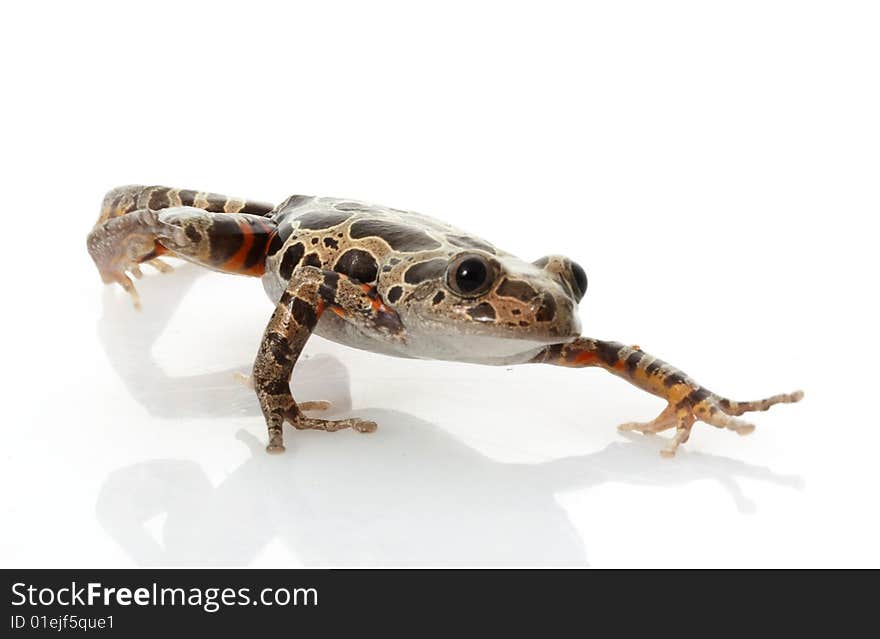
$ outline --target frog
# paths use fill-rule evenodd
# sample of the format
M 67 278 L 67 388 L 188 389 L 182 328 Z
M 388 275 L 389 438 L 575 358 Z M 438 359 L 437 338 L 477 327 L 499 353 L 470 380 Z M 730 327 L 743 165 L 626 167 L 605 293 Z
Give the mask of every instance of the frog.
M 578 308 L 589 287 L 586 272 L 578 263 L 562 255 L 548 255 L 529 263 L 478 237 L 428 215 L 350 199 L 292 195 L 277 205 L 210 192 L 157 186 L 129 185 L 111 189 L 103 198 L 99 217 L 87 237 L 87 248 L 105 285 L 119 285 L 130 295 L 137 309 L 141 303 L 132 279 L 143 277 L 142 264 L 166 273 L 173 269 L 163 258 L 174 257 L 223 273 L 259 278 L 274 307 L 263 334 L 249 378 L 265 419 L 268 434 L 267 453 L 283 453 L 285 423 L 299 430 L 375 432 L 377 423 L 356 417 L 332 420 L 306 415 L 329 407 L 328 401 L 295 401 L 290 386 L 294 367 L 312 333 L 343 345 L 390 356 L 499 366 L 546 364 L 571 368 L 598 367 L 665 401 L 665 407 L 653 421 L 621 423 L 618 429 L 650 435 L 673 431 L 659 453 L 673 458 L 698 422 L 746 436 L 756 428 L 741 416 L 779 404 L 799 402 L 804 394 L 800 390 L 753 401 L 736 401 L 710 391 L 681 370 L 633 345 L 583 336 Z

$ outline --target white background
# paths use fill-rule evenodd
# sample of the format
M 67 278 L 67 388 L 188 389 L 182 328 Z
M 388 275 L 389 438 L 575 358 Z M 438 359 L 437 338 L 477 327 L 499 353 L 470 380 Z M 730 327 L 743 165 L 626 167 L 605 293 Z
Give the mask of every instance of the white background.
M 0 22 L 2 59 L 3 371 L 0 561 L 5 566 L 250 565 L 880 566 L 878 544 L 877 245 L 880 162 L 880 23 L 874 2 L 336 3 L 39 3 L 4 5 Z M 530 260 L 556 251 L 574 257 L 590 275 L 590 290 L 580 307 L 586 335 L 636 344 L 674 363 L 717 392 L 746 400 L 803 387 L 806 400 L 753 416 L 759 429 L 747 439 L 700 425 L 676 460 L 660 459 L 661 440 L 617 434 L 616 423 L 653 418 L 663 403 L 602 371 L 533 366 L 506 368 L 395 360 L 312 339 L 292 385 L 298 398 L 334 400 L 337 415 L 357 414 L 380 422 L 375 435 L 287 431 L 288 453 L 269 457 L 257 401 L 231 374 L 248 371 L 271 308 L 258 281 L 183 268 L 171 275 L 148 274 L 139 286 L 145 309 L 138 314 L 121 291 L 103 287 L 84 246 L 104 191 L 126 183 L 163 184 L 277 201 L 295 192 L 356 198 L 440 216 Z

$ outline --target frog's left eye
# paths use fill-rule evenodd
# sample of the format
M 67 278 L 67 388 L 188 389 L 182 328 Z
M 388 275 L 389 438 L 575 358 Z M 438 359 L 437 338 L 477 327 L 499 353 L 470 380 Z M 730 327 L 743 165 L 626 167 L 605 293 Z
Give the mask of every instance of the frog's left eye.
M 447 269 L 447 283 L 450 289 L 457 294 L 464 297 L 476 297 L 486 292 L 491 286 L 495 278 L 495 268 L 487 258 L 479 254 L 473 253 L 466 253 L 458 256 L 451 261 Z

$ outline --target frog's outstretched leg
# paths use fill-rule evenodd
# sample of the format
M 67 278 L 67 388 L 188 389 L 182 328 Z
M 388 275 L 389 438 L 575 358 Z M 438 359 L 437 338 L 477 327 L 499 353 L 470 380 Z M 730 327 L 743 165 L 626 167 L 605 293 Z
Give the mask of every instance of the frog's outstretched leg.
M 662 456 L 673 457 L 677 448 L 688 440 L 693 424 L 700 421 L 744 435 L 754 431 L 754 425 L 735 418 L 745 412 L 766 410 L 775 404 L 797 402 L 804 396 L 801 391 L 777 395 L 761 400 L 749 402 L 736 402 L 719 396 L 707 390 L 681 371 L 666 363 L 645 353 L 637 346 L 627 346 L 617 342 L 609 342 L 584 338 L 579 338 L 570 343 L 549 346 L 531 361 L 572 367 L 598 366 L 618 375 L 638 387 L 666 400 L 669 404 L 658 417 L 648 423 L 630 423 L 621 425 L 620 430 L 633 430 L 645 433 L 655 433 L 674 427 L 676 431 L 668 446 L 661 451 Z
M 215 194 L 163 187 L 126 186 L 112 190 L 104 198 L 100 217 L 87 238 L 87 246 L 105 284 L 119 283 L 133 298 L 135 306 L 139 308 L 139 298 L 128 273 L 140 278 L 140 264 L 146 263 L 163 272 L 171 271 L 171 267 L 159 259 L 160 255 L 170 254 L 218 270 L 248 275 L 261 275 L 265 254 L 276 225 L 267 217 L 274 207 L 267 204 L 237 199 Z
M 329 431 L 351 428 L 360 432 L 372 432 L 377 428 L 374 422 L 353 418 L 333 421 L 306 417 L 303 413 L 304 404 L 297 404 L 292 397 L 289 384 L 293 368 L 306 342 L 324 311 L 328 309 L 365 330 L 383 332 L 388 339 L 403 339 L 403 327 L 397 314 L 383 303 L 372 287 L 359 284 L 343 275 L 309 266 L 299 266 L 293 273 L 286 289 L 278 302 L 264 334 L 254 365 L 252 379 L 267 425 L 269 436 L 268 453 L 284 452 L 282 427 L 285 420 L 298 429 L 317 429 Z

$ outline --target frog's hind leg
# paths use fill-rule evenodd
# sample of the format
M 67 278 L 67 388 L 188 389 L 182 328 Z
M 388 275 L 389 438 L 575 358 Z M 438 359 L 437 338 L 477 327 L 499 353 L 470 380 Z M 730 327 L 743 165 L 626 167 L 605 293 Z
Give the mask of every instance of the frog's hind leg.
M 764 411 L 777 404 L 799 402 L 803 397 L 803 391 L 780 394 L 758 401 L 738 402 L 716 395 L 673 366 L 642 351 L 639 347 L 581 337 L 569 343 L 549 346 L 531 360 L 536 363 L 546 363 L 570 367 L 600 367 L 665 400 L 668 406 L 651 422 L 622 424 L 620 430 L 653 434 L 672 428 L 676 431 L 668 444 L 661 451 L 662 456 L 673 457 L 680 445 L 688 441 L 693 425 L 699 421 L 743 435 L 751 433 L 756 428 L 752 424 L 736 418 L 747 412 Z
M 169 272 L 172 268 L 158 258 L 162 255 L 172 255 L 218 270 L 248 275 L 262 275 L 265 255 L 276 224 L 268 217 L 272 210 L 271 205 L 230 198 L 215 194 L 160 187 L 129 186 L 115 189 L 105 196 L 100 217 L 87 238 L 87 247 L 105 284 L 119 283 L 133 298 L 135 306 L 139 307 L 139 298 L 129 275 L 141 277 L 140 264 L 146 263 L 162 272 Z
M 373 432 L 376 428 L 376 423 L 356 418 L 330 420 L 307 417 L 303 413 L 309 403 L 297 403 L 290 392 L 290 379 L 295 364 L 323 312 L 328 309 L 364 330 L 380 331 L 387 339 L 404 339 L 404 329 L 397 314 L 383 303 L 371 286 L 360 284 L 340 274 L 310 266 L 299 266 L 293 273 L 286 289 L 279 301 L 266 329 L 254 363 L 252 380 L 266 421 L 269 435 L 268 453 L 284 452 L 282 427 L 285 420 L 298 429 L 313 429 L 329 431 L 351 428 L 360 432 Z

